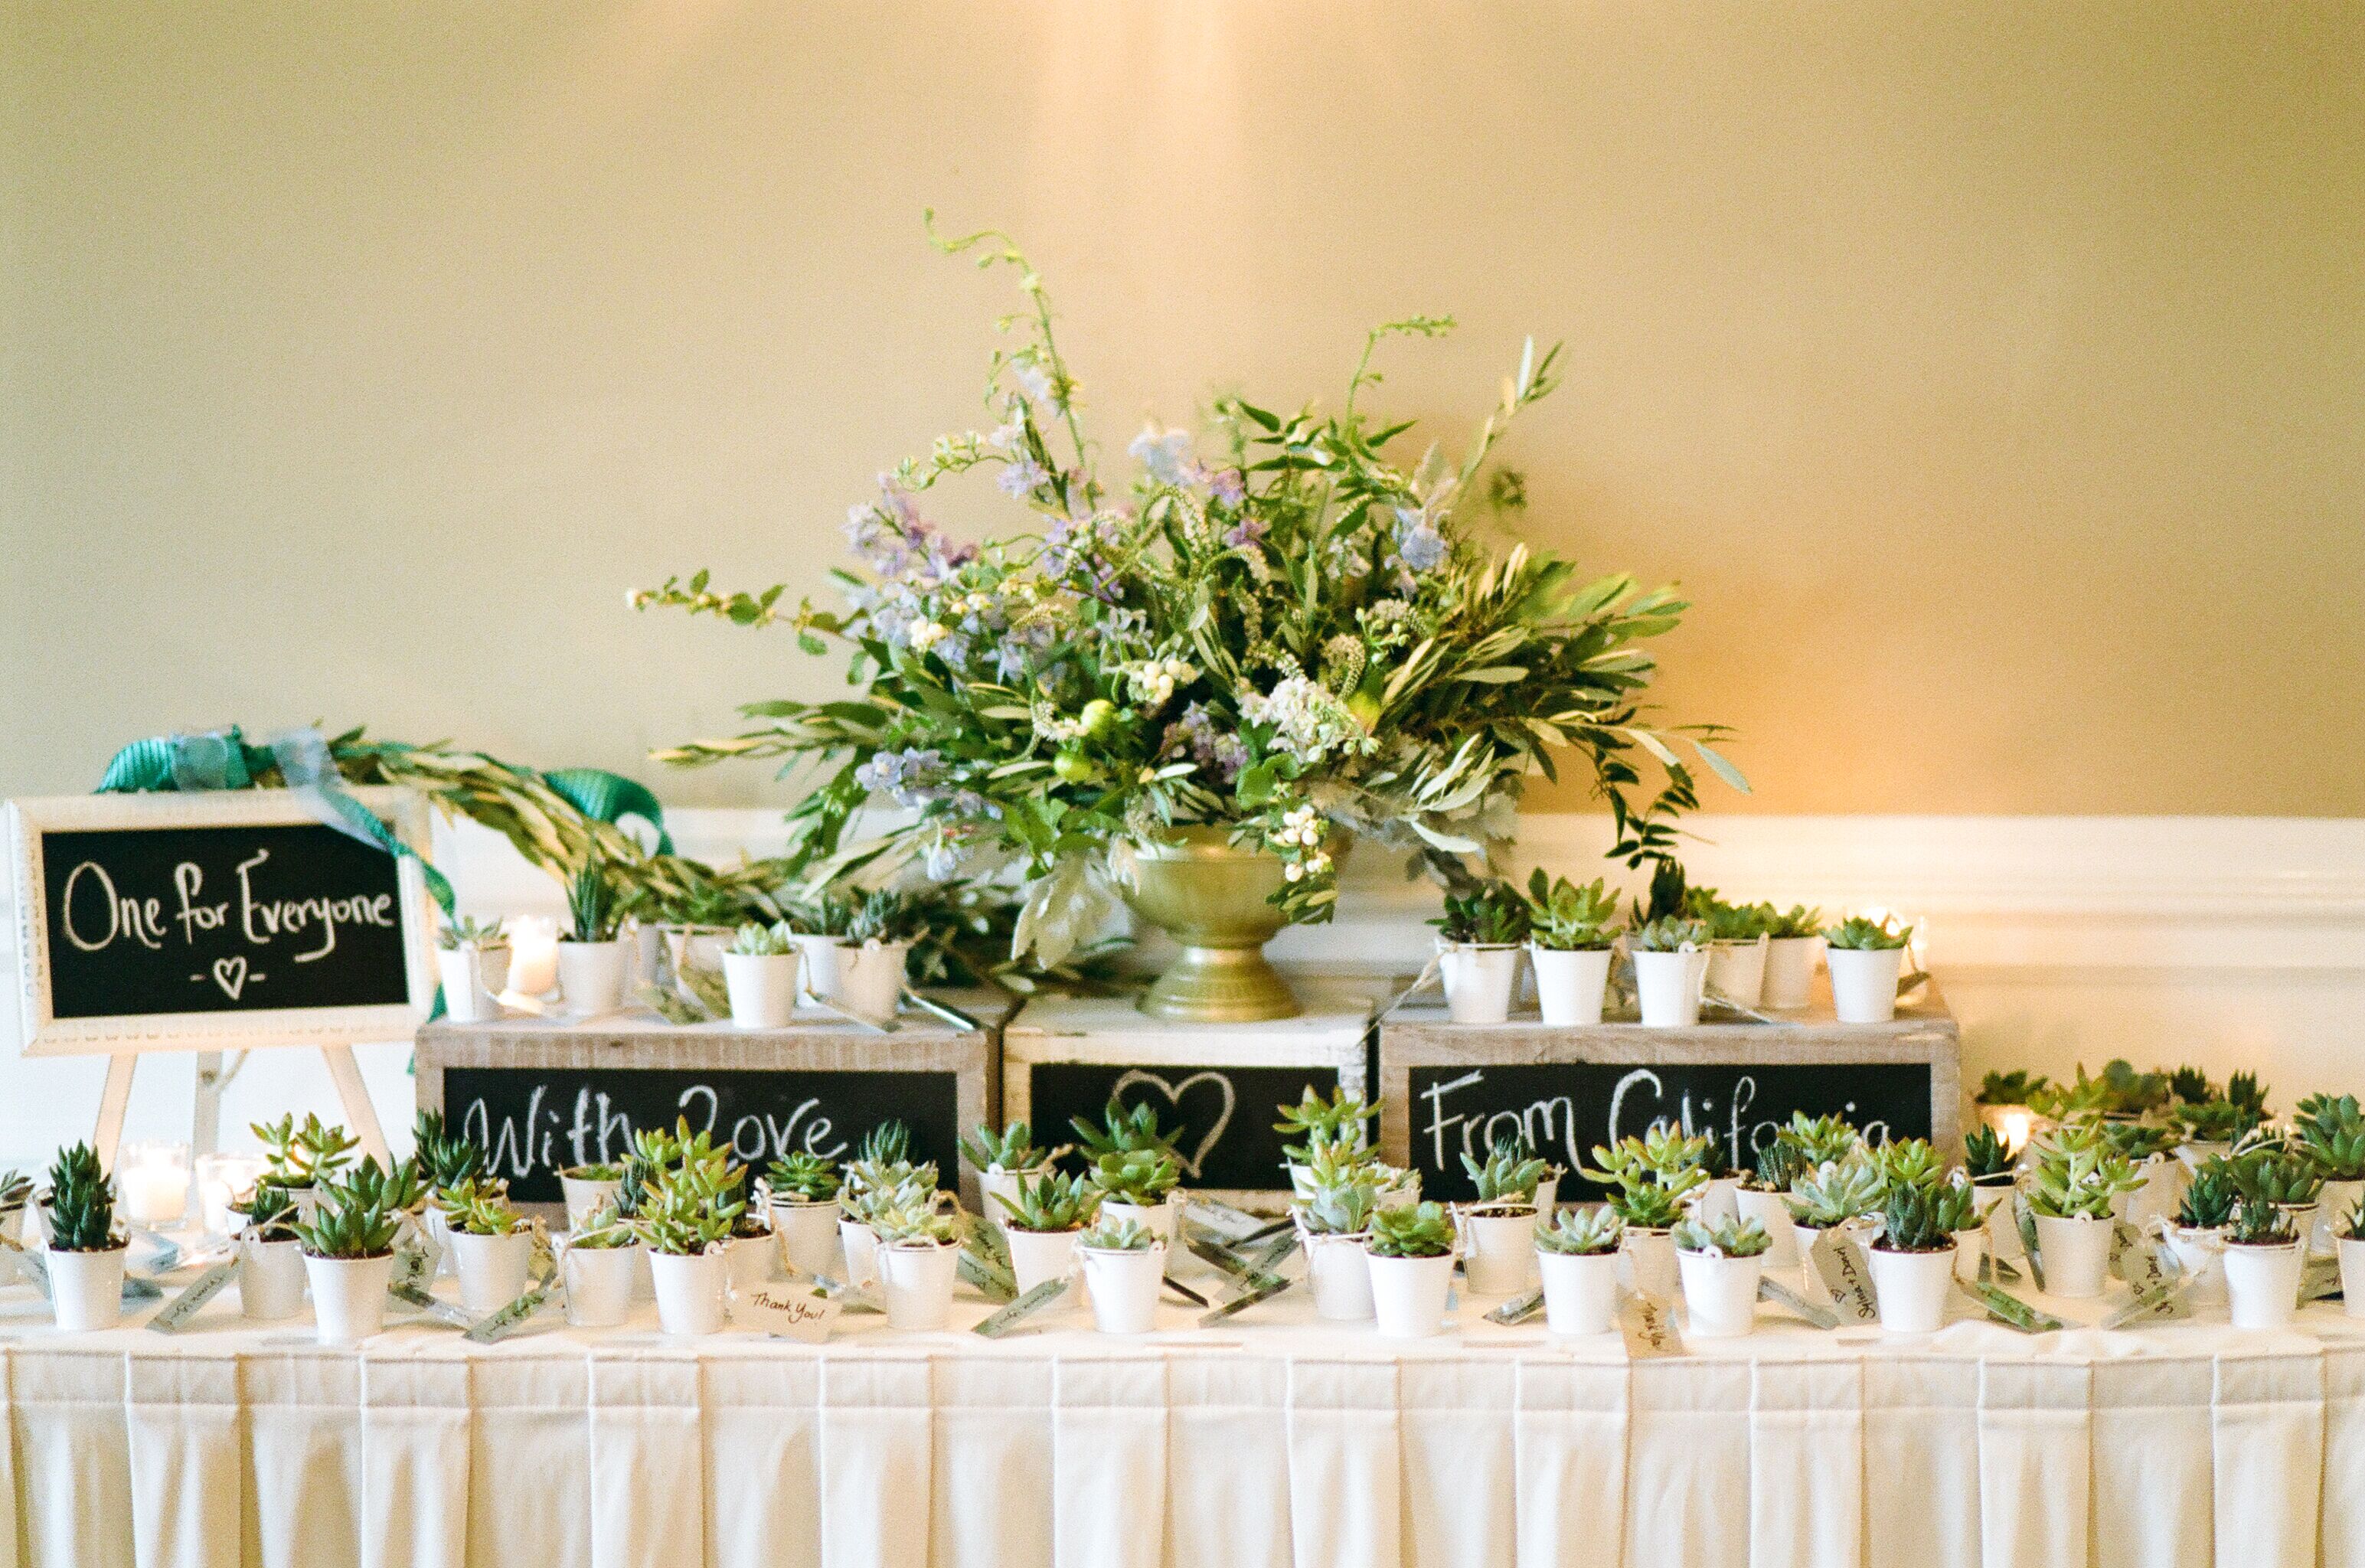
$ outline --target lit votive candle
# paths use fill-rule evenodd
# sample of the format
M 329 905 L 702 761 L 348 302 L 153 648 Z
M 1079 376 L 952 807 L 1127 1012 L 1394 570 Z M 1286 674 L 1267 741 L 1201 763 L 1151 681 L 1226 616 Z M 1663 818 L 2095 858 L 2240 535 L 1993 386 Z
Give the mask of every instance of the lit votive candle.
M 190 1149 L 188 1144 L 165 1141 L 144 1141 L 125 1145 L 118 1159 L 116 1174 L 118 1197 L 128 1221 L 151 1226 L 177 1224 L 185 1216 L 190 1176 Z
M 538 997 L 550 991 L 557 983 L 556 923 L 547 916 L 521 916 L 507 922 L 511 949 L 508 991 L 527 997 Z
M 207 1232 L 217 1235 L 230 1235 L 242 1224 L 241 1217 L 231 1214 L 230 1205 L 249 1191 L 268 1168 L 263 1156 L 247 1153 L 214 1153 L 199 1157 L 196 1162 L 202 1218 Z

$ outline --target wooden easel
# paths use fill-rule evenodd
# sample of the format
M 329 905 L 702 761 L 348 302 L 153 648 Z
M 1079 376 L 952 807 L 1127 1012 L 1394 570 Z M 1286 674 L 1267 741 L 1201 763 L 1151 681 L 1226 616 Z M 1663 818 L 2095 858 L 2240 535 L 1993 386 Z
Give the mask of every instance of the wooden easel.
M 385 1136 L 351 1047 L 326 1044 L 319 1047 L 344 1108 L 348 1127 L 356 1136 L 363 1152 L 390 1170 L 392 1161 Z M 93 1143 L 102 1169 L 113 1170 L 140 1052 L 110 1055 Z M 213 1151 L 218 1144 L 221 1090 L 236 1069 L 224 1071 L 222 1051 L 197 1052 L 197 1076 L 192 1126 L 192 1155 Z

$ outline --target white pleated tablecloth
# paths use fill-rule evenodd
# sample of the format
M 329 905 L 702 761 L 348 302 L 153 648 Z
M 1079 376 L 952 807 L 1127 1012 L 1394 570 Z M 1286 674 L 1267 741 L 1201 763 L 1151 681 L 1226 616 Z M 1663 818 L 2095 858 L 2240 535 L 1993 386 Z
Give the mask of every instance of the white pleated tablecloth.
M 2027 1336 L 1967 1319 L 1920 1341 L 1807 1328 L 1765 1308 L 1752 1338 L 1693 1341 L 1685 1358 L 1630 1362 L 1615 1337 L 1580 1343 L 1485 1323 L 1467 1301 L 1458 1332 L 1408 1344 L 1317 1322 L 1295 1290 L 1210 1331 L 1170 1305 L 1171 1332 L 1131 1342 L 1095 1336 L 1080 1312 L 1004 1338 L 890 1333 L 877 1317 L 851 1316 L 824 1348 L 741 1333 L 669 1341 L 648 1327 L 591 1334 L 542 1327 L 489 1348 L 414 1319 L 353 1350 L 314 1346 L 307 1323 L 249 1327 L 226 1293 L 181 1334 L 57 1335 L 39 1301 L 16 1286 L 0 1310 L 7 1422 L 0 1568 L 290 1568 L 526 1563 L 570 1568 L 707 1563 L 718 1568 L 1831 1568 L 2365 1564 L 2365 1327 L 2318 1305 L 2288 1333 L 2236 1333 L 2209 1317 L 2136 1331 Z M 964 1296 L 958 1322 L 989 1310 Z

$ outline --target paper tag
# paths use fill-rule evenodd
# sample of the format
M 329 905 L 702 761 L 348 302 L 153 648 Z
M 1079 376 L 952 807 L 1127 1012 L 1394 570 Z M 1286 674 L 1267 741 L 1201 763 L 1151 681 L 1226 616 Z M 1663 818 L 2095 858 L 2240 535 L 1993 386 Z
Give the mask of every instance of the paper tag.
M 970 1236 L 972 1245 L 993 1265 L 1006 1271 L 1011 1270 L 1012 1266 L 1006 1238 L 999 1226 L 981 1216 L 971 1220 Z
M 1185 1220 L 1199 1224 L 1232 1244 L 1239 1244 L 1266 1233 L 1272 1224 L 1229 1205 L 1204 1197 L 1192 1197 L 1185 1205 Z
M 1838 1328 L 1842 1323 L 1838 1314 L 1827 1307 L 1810 1302 L 1784 1283 L 1770 1277 L 1761 1277 L 1759 1294 L 1761 1299 L 1771 1302 L 1819 1328 L 1829 1330 Z
M 1508 1327 L 1517 1325 L 1534 1316 L 1543 1306 L 1543 1293 L 1538 1290 L 1510 1299 L 1485 1316 L 1487 1321 Z
M 815 1289 L 783 1283 L 766 1283 L 731 1294 L 729 1308 L 733 1323 L 760 1330 L 771 1336 L 813 1344 L 827 1343 L 844 1307 Z
M 2191 1316 L 2191 1308 L 2189 1297 L 2189 1280 L 2169 1277 L 2136 1293 L 2130 1302 L 2110 1314 L 2097 1326 L 2104 1329 L 2137 1327 Z
M 1279 1277 L 1268 1271 L 1259 1268 L 1224 1249 L 1214 1244 L 1194 1239 L 1184 1244 L 1193 1254 L 1221 1271 L 1244 1282 L 1251 1288 L 1261 1288 Z
M 206 1303 L 221 1293 L 237 1274 L 239 1265 L 233 1260 L 216 1265 L 205 1272 L 147 1321 L 146 1327 L 167 1334 L 179 1331 Z
M 2023 1193 L 2015 1191 L 2012 1200 L 2014 1224 L 2022 1241 L 2023 1255 L 2033 1282 L 2040 1293 L 2046 1289 L 2046 1278 L 2034 1213 Z
M 0 1249 L 12 1256 L 45 1300 L 51 1297 L 51 1288 L 45 1260 L 39 1251 L 26 1247 L 4 1235 L 0 1235 Z
M 1958 1282 L 1958 1286 L 1995 1319 L 2021 1332 L 2033 1334 L 2059 1331 L 2067 1327 L 2065 1321 L 2040 1311 L 2029 1304 L 1992 1284 L 1986 1282 L 1966 1285 Z
M 412 1306 L 438 1321 L 466 1330 L 475 1328 L 479 1323 L 478 1317 L 456 1304 L 442 1301 L 432 1296 L 424 1286 L 405 1278 L 398 1278 L 388 1285 L 389 1295 Z
M 810 1276 L 813 1286 L 828 1298 L 838 1303 L 846 1311 L 883 1314 L 884 1308 L 879 1300 L 863 1288 L 841 1282 L 830 1276 L 816 1273 Z
M 1241 1312 L 1293 1287 L 1295 1282 L 1283 1278 L 1275 1277 L 1271 1283 L 1247 1291 L 1203 1314 L 1197 1321 L 1200 1327 L 1211 1327 L 1223 1319 Z
M 1810 1250 L 1810 1261 L 1833 1298 L 1833 1307 L 1839 1323 L 1873 1324 L 1879 1321 L 1867 1264 L 1863 1249 L 1838 1226 L 1821 1231 Z
M 398 1248 L 389 1279 L 389 1294 L 399 1295 L 405 1287 L 423 1291 L 433 1274 L 434 1257 L 432 1249 L 423 1246 L 417 1248 Z
M 1629 1294 L 1620 1309 L 1618 1320 L 1630 1360 L 1651 1360 L 1683 1356 L 1687 1351 L 1669 1308 L 1656 1298 L 1641 1293 Z
M 2310 1257 L 2303 1265 L 2303 1276 L 2297 1300 L 2303 1305 L 2343 1294 L 2337 1257 Z
M 958 1276 L 990 1300 L 1003 1303 L 1013 1300 L 1016 1294 L 1014 1277 L 980 1253 L 964 1247 L 961 1250 L 957 1264 Z
M 998 1338 L 1018 1327 L 1024 1320 L 1063 1298 L 1068 1291 L 1069 1282 L 1062 1276 L 1043 1281 L 975 1326 L 973 1332 L 990 1338 Z

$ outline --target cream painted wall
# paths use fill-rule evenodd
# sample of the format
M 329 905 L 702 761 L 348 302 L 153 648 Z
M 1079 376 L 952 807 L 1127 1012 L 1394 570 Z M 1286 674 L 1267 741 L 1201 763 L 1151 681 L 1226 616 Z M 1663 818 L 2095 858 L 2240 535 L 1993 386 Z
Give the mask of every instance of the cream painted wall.
M 1758 811 L 2335 814 L 2365 812 L 2365 6 L 2055 1 L 1991 6 L 1608 0 L 1515 6 L 1059 0 L 797 6 L 741 0 L 114 6 L 8 0 L 0 28 L 0 794 L 83 790 L 121 740 L 174 726 L 364 721 L 405 738 L 451 736 L 537 763 L 633 767 L 644 747 L 726 725 L 733 701 L 827 686 L 786 641 L 626 613 L 624 589 L 706 564 L 725 582 L 819 588 L 844 510 L 881 465 L 969 420 L 1003 284 L 930 253 L 919 211 L 1016 230 L 1049 276 L 1104 440 L 1118 448 L 1149 408 L 1177 420 L 1220 376 L 1267 400 L 1336 391 L 1366 323 L 1415 309 L 1457 311 L 1459 337 L 1393 357 L 1390 393 L 1458 433 L 1530 331 L 1568 340 L 1569 383 L 1513 442 L 1536 499 L 1530 532 L 1593 564 L 1684 581 L 1698 608 L 1665 649 L 1671 710 L 1737 724 Z M 666 781 L 683 801 L 757 804 L 778 790 L 748 771 Z M 945 503 L 962 530 L 992 525 L 991 489 Z

